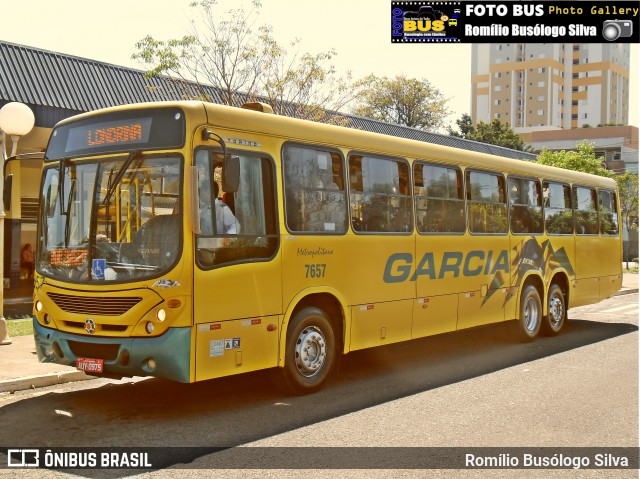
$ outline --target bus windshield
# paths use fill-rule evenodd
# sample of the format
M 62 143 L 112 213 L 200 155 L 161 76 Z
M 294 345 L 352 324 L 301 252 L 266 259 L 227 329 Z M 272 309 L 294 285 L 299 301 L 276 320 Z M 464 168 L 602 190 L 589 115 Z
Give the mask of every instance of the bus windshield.
M 177 155 L 149 155 L 133 152 L 107 160 L 74 162 L 64 161 L 44 168 L 41 195 L 43 206 L 40 210 L 37 267 L 39 272 L 52 278 L 81 283 L 130 281 L 159 276 L 175 264 L 181 251 L 182 230 L 181 225 L 182 212 L 179 200 L 183 160 Z

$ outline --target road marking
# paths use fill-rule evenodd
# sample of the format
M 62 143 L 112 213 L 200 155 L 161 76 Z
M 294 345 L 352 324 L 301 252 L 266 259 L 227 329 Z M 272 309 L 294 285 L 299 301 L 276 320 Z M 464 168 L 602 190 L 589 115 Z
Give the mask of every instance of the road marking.
M 601 311 L 607 313 L 611 313 L 625 310 L 629 309 L 638 308 L 638 304 L 628 304 L 626 305 Z

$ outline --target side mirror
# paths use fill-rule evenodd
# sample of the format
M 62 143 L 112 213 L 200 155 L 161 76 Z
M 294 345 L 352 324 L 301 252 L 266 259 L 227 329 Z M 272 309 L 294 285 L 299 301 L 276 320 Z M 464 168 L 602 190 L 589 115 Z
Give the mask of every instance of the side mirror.
M 3 203 L 5 212 L 11 210 L 12 187 L 13 174 L 9 174 L 4 180 Z
M 222 178 L 222 190 L 225 192 L 234 193 L 238 191 L 240 176 L 240 166 L 239 157 L 237 156 L 226 155 L 223 163 Z

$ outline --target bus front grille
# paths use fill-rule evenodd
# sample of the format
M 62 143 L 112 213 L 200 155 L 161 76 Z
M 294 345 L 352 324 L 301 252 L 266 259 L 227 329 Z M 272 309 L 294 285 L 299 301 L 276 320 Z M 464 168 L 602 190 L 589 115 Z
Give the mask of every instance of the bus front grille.
M 99 297 L 75 296 L 49 292 L 47 295 L 59 308 L 66 312 L 88 315 L 118 316 L 125 313 L 141 301 L 142 297 Z
M 104 324 L 99 324 L 100 331 L 104 331 L 121 333 L 126 331 L 128 327 L 127 325 Z M 63 321 L 63 324 L 70 328 L 74 328 L 80 330 L 85 331 L 85 323 L 81 322 L 71 321 Z

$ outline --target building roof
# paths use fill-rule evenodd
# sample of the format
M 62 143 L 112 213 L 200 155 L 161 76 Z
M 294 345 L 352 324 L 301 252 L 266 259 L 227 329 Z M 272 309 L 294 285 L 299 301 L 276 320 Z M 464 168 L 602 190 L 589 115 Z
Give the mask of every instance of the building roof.
M 10 101 L 17 101 L 33 106 L 37 125 L 52 127 L 57 121 L 77 113 L 123 104 L 186 99 L 196 96 L 205 97 L 214 102 L 223 103 L 221 91 L 212 86 L 180 81 L 165 77 L 147 78 L 143 71 L 21 45 L 0 41 L 0 104 Z M 350 115 L 339 114 L 345 126 L 353 128 L 499 156 L 534 161 L 537 155 L 487 144 Z M 241 94 L 238 102 L 244 102 Z

